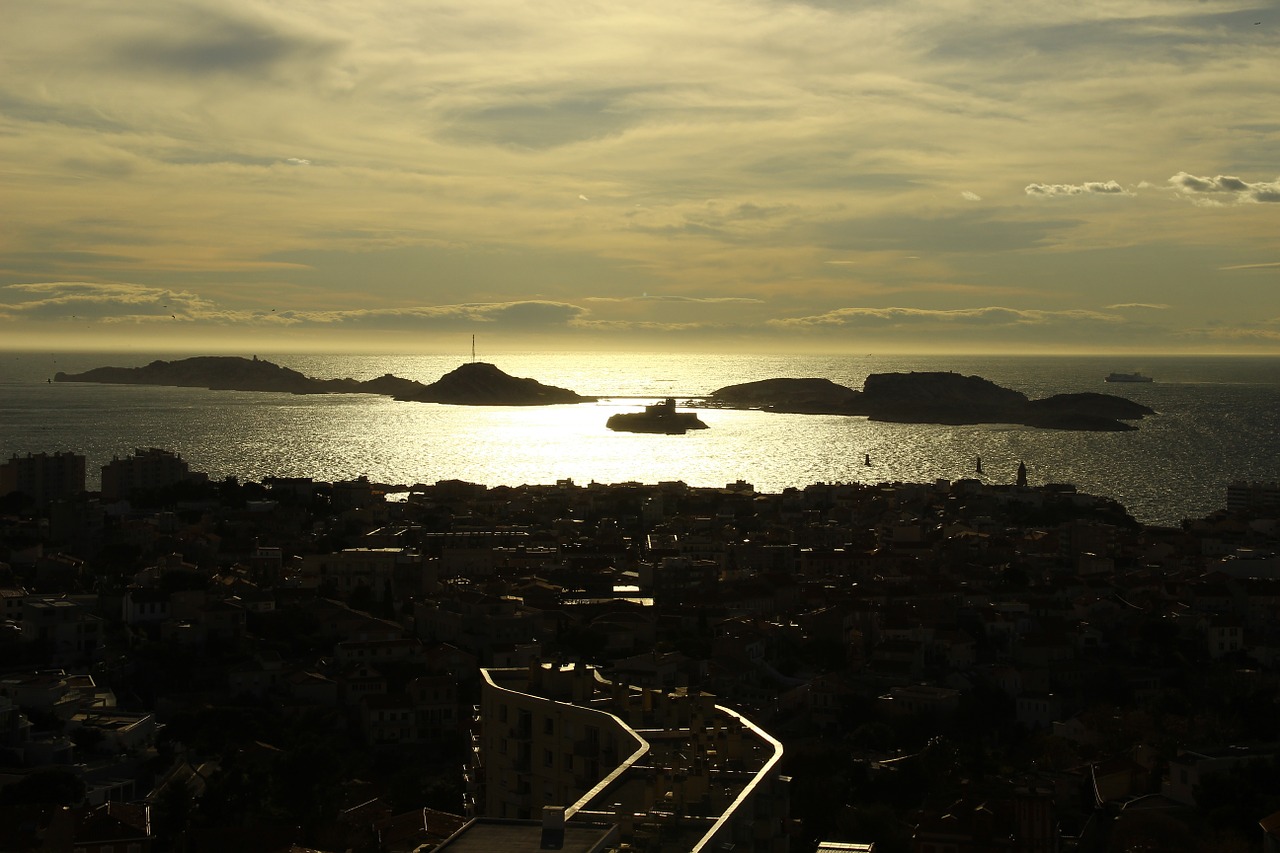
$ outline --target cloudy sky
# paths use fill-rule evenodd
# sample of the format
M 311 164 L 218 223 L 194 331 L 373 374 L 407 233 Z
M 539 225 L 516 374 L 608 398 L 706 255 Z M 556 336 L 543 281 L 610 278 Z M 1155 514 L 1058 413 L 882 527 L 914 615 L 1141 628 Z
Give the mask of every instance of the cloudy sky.
M 218 0 L 0 0 L 0 346 L 460 351 L 475 333 L 492 349 L 617 347 L 679 350 L 1280 352 L 1280 8 L 1274 0 L 1019 0 L 692 0 L 628 3 L 591 0 Z

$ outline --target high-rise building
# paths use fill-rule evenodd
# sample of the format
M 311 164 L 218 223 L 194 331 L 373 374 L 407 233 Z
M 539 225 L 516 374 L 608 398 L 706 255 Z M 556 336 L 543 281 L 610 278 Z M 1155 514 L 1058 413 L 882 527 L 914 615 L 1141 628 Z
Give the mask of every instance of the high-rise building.
M 155 489 L 181 482 L 205 480 L 207 476 L 201 473 L 191 472 L 188 463 L 174 452 L 156 448 L 138 448 L 133 455 L 122 459 L 116 457 L 102 468 L 102 495 L 104 500 L 119 500 L 128 497 L 133 491 Z
M 0 465 L 0 496 L 17 492 L 25 494 L 33 498 L 38 506 L 45 506 L 54 500 L 73 496 L 85 492 L 86 474 L 86 458 L 82 455 L 67 451 L 51 454 L 45 453 L 31 454 L 21 457 L 15 454 L 6 462 Z
M 1280 511 L 1280 482 L 1252 482 L 1238 481 L 1227 485 L 1227 510 L 1234 512 L 1273 512 Z

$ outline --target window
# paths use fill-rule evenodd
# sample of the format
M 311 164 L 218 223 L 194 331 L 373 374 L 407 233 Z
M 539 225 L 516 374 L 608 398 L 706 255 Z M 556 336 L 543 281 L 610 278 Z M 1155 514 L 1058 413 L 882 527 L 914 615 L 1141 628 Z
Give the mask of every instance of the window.
M 549 735 L 553 735 L 554 733 L 555 724 L 554 719 L 550 717 L 546 717 L 544 720 L 544 734 Z

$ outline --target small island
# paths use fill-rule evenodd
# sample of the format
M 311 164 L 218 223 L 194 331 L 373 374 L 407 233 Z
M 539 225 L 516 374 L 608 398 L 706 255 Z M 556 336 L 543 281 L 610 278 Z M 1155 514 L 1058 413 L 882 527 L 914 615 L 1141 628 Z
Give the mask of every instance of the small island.
M 1130 422 L 1155 413 L 1152 409 L 1116 395 L 1092 393 L 1060 394 L 1037 400 L 977 376 L 965 376 L 952 372 L 879 373 L 868 376 L 861 392 L 825 379 L 778 378 L 727 386 L 714 391 L 707 399 L 707 405 L 740 409 L 746 408 L 791 413 L 857 415 L 888 422 L 953 424 L 1003 423 L 1021 424 L 1040 428 L 1091 431 L 1124 431 L 1138 429 Z
M 365 393 L 392 397 L 397 400 L 462 405 L 523 406 L 591 402 L 597 398 L 580 395 L 571 390 L 542 384 L 533 379 L 510 376 L 492 364 L 481 362 L 465 363 L 433 383 L 426 384 L 388 374 L 370 380 L 342 379 L 316 379 L 265 360 L 228 356 L 203 356 L 171 361 L 158 360 L 137 368 L 99 367 L 79 374 L 57 373 L 53 379 L 58 382 L 79 382 L 208 388 L 212 390 L 261 391 L 300 394 Z
M 661 402 L 645 407 L 644 411 L 614 414 L 607 420 L 606 425 L 610 430 L 643 433 L 674 434 L 684 434 L 691 429 L 706 429 L 709 427 L 693 412 L 677 412 L 674 398 L 668 398 Z

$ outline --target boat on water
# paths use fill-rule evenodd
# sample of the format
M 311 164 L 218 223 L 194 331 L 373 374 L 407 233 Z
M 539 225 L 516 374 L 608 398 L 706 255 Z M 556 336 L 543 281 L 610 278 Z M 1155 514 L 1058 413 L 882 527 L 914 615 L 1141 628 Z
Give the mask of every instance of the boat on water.
M 1105 382 L 1151 383 L 1154 379 L 1139 372 L 1128 373 L 1112 372 L 1105 378 Z
M 610 430 L 642 433 L 683 434 L 691 429 L 707 429 L 707 425 L 699 419 L 695 413 L 676 411 L 674 398 L 667 398 L 661 402 L 646 406 L 644 411 L 614 414 L 608 418 L 606 425 Z

